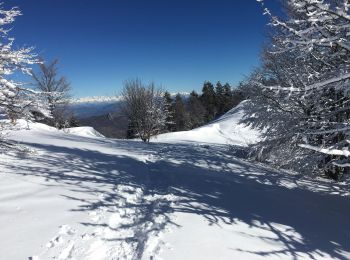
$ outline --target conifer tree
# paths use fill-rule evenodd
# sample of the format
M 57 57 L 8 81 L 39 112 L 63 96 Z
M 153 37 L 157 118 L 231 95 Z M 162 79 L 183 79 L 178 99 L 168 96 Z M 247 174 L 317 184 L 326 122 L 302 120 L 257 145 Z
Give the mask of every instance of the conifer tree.
M 191 129 L 202 126 L 205 122 L 206 111 L 201 102 L 198 94 L 194 91 L 192 91 L 188 99 L 188 111 Z
M 224 95 L 224 87 L 219 80 L 216 85 L 215 90 L 216 97 L 215 100 L 217 115 L 219 116 L 225 113 L 226 111 L 224 110 L 226 110 L 228 99 L 227 101 Z
M 202 91 L 201 99 L 202 103 L 206 110 L 206 121 L 208 122 L 212 120 L 216 117 L 217 112 L 216 105 L 216 95 L 213 84 L 208 81 L 206 81 L 203 86 Z
M 181 94 L 178 93 L 175 97 L 174 106 L 174 117 L 175 129 L 176 131 L 180 131 L 187 130 L 188 128 L 188 114 L 186 110 L 185 104 L 182 98 Z
M 173 99 L 168 91 L 165 91 L 164 96 L 165 108 L 167 111 L 166 126 L 166 130 L 170 132 L 174 131 L 176 127 L 175 128 L 174 115 L 174 108 Z

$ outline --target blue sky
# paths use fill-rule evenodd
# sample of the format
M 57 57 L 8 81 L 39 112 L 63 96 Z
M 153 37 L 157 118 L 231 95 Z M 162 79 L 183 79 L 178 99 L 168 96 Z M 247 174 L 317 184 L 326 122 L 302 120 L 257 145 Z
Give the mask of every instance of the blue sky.
M 258 65 L 259 53 L 267 28 L 267 18 L 263 16 L 260 5 L 254 0 L 167 0 L 25 0 L 6 1 L 5 7 L 18 6 L 24 14 L 18 18 L 11 33 L 16 39 L 16 46 L 28 45 L 36 47 L 36 52 L 48 60 L 55 58 L 60 59 L 60 70 L 71 82 L 74 95 L 78 97 L 97 95 L 111 95 L 119 93 L 124 80 L 137 76 L 147 82 L 152 80 L 172 92 L 181 91 L 200 90 L 205 80 L 227 82 L 237 84 L 253 67 Z

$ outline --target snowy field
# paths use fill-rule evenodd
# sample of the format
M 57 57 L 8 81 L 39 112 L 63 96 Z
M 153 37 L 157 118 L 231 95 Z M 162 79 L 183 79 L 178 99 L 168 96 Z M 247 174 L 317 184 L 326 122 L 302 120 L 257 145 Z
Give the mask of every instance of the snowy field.
M 350 201 L 349 186 L 344 183 L 333 184 L 323 180 L 312 180 L 302 176 L 282 173 L 234 157 L 235 151 L 228 144 L 243 146 L 258 139 L 257 133 L 245 127 L 232 123 L 240 117 L 240 111 L 231 111 L 221 119 L 207 126 L 187 132 L 160 135 L 154 143 L 144 144 L 138 141 L 112 140 L 103 137 L 90 128 L 76 128 L 67 133 L 39 124 L 31 124 L 31 129 L 12 132 L 8 137 L 25 145 L 31 149 L 31 153 L 0 154 L 0 242 L 0 259 L 8 260 L 79 259 L 90 260 L 109 259 L 300 259 L 350 259 Z

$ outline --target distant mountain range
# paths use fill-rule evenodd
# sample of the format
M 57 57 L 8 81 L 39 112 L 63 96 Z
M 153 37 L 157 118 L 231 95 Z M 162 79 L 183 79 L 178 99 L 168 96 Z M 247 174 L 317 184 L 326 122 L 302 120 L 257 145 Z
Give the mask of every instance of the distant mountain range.
M 70 107 L 73 112 L 78 119 L 81 126 L 90 126 L 94 128 L 105 136 L 112 138 L 125 138 L 127 129 L 128 122 L 126 117 L 121 113 L 121 109 L 122 97 L 118 96 L 97 96 L 93 97 L 87 97 L 76 99 L 70 99 Z
M 122 96 L 95 96 L 91 97 L 75 98 L 73 98 L 69 101 L 72 103 L 104 103 L 113 102 L 117 102 L 122 100 Z
M 121 103 L 123 99 L 122 96 L 95 96 L 93 97 L 74 98 L 70 100 L 70 107 L 74 112 L 76 116 L 80 119 L 105 115 L 112 113 L 120 112 Z M 189 92 L 180 92 L 181 95 L 185 97 L 189 96 Z M 171 93 L 174 98 L 177 93 Z
M 73 111 L 76 116 L 80 119 L 99 116 L 120 111 L 120 105 L 123 97 L 117 96 L 98 96 L 96 97 L 88 97 L 76 99 L 70 99 L 70 107 Z

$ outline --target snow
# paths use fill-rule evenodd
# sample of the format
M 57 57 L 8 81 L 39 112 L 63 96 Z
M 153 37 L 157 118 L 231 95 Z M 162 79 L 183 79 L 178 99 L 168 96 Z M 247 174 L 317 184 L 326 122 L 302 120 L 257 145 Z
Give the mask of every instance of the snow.
M 30 128 L 10 132 L 7 137 L 31 148 L 31 153 L 15 152 L 0 154 L 0 259 L 22 260 L 31 258 L 36 260 L 51 259 L 210 259 L 350 259 L 350 224 L 348 220 L 350 213 L 349 185 L 345 183 L 335 183 L 324 180 L 315 180 L 295 174 L 284 173 L 234 157 L 227 144 L 245 145 L 259 137 L 252 130 L 235 124 L 243 112 L 239 107 L 211 124 L 183 135 L 187 138 L 202 133 L 198 142 L 183 138 L 177 133 L 160 136 L 156 143 L 145 144 L 134 140 L 129 141 L 104 138 L 90 128 L 78 128 L 62 131 L 40 124 L 29 124 Z M 204 133 L 217 134 L 219 130 L 224 134 L 214 143 L 214 136 Z M 223 135 L 238 132 L 237 137 Z M 212 133 L 207 129 L 216 128 Z
M 97 132 L 93 127 L 73 127 L 75 128 L 70 128 L 66 130 L 69 133 L 75 135 L 86 137 L 104 137 L 101 133 Z
M 70 98 L 69 103 L 104 103 L 119 102 L 123 100 L 122 96 L 94 96 L 92 97 L 86 97 L 71 99 Z
M 212 144 L 229 144 L 239 146 L 246 146 L 250 144 L 255 143 L 259 140 L 259 132 L 251 128 L 240 123 L 244 113 L 244 109 L 243 109 L 245 102 L 242 102 L 241 104 L 234 108 L 229 111 L 218 119 L 206 125 L 199 128 L 194 129 L 190 131 L 183 131 L 172 133 L 161 134 L 154 138 L 154 141 L 159 142 L 169 142 L 173 143 L 184 142 L 196 142 Z

